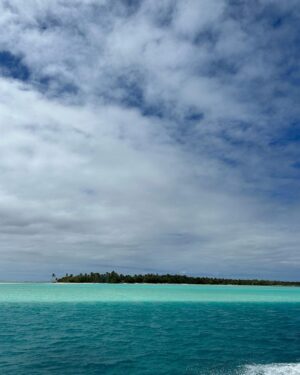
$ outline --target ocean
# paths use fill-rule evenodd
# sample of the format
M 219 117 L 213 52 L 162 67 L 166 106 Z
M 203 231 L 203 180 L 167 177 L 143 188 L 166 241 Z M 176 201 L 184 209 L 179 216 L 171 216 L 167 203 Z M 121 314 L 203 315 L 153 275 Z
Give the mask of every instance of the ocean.
M 288 287 L 219 286 L 120 284 L 25 284 L 0 284 L 0 374 L 26 375 L 49 374 L 148 375 L 257 375 L 300 374 L 300 288 Z

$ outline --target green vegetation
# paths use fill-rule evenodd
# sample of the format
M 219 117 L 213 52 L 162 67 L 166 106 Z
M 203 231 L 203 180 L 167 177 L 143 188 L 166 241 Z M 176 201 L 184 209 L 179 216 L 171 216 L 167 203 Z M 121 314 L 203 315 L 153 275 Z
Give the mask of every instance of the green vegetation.
M 63 277 L 56 279 L 57 282 L 82 283 L 150 283 L 157 284 L 161 283 L 168 284 L 201 284 L 224 285 L 245 285 L 284 286 L 300 286 L 300 282 L 274 281 L 252 279 L 254 280 L 236 279 L 210 278 L 211 277 L 195 277 L 183 275 L 175 275 L 167 274 L 163 275 L 155 274 L 147 274 L 123 275 L 113 271 L 102 274 L 98 273 L 82 274 L 77 275 L 67 274 Z

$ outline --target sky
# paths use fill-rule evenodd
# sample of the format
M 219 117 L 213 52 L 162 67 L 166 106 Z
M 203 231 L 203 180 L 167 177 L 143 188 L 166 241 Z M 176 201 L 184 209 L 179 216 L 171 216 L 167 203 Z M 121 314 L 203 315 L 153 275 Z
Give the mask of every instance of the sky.
M 298 0 L 171 0 L 25 0 L 0 0 L 0 280 L 49 280 L 52 274 L 116 271 L 124 273 L 153 272 L 211 276 L 292 280 L 300 280 L 300 93 L 299 89 L 300 75 L 300 4 Z

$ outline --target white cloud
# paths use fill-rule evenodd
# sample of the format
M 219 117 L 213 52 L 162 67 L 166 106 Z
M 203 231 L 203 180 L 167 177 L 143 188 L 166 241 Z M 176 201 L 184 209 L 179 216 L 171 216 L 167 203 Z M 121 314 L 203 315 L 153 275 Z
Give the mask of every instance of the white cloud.
M 271 80 L 276 69 L 266 64 L 266 56 L 252 57 L 257 41 L 238 21 L 228 18 L 228 4 L 222 1 L 180 2 L 161 2 L 159 14 L 151 1 L 145 1 L 134 11 L 129 12 L 124 4 L 112 5 L 107 2 L 36 1 L 24 2 L 15 0 L 0 2 L 0 27 L 7 31 L 0 35 L 0 48 L 21 57 L 30 70 L 31 78 L 27 83 L 5 78 L 0 78 L 0 250 L 4 268 L 1 272 L 7 278 L 47 277 L 47 272 L 89 271 L 110 265 L 141 270 L 153 269 L 157 271 L 203 273 L 226 275 L 295 278 L 298 259 L 297 205 L 292 209 L 264 193 L 274 184 L 275 178 L 266 174 L 276 165 L 270 160 L 262 161 L 266 153 L 285 169 L 292 153 L 279 157 L 265 146 L 272 132 L 269 122 L 276 117 L 264 115 L 257 97 L 247 97 L 245 85 L 251 90 L 251 79 L 268 73 Z M 218 66 L 231 57 L 239 58 L 236 74 L 227 76 L 226 69 Z M 288 99 L 284 111 L 280 111 L 280 120 L 287 118 L 287 112 L 293 108 Z M 252 149 L 241 146 L 243 142 L 252 143 Z M 195 119 L 190 124 L 187 116 L 195 114 Z M 164 112 L 162 116 L 157 116 L 156 110 Z

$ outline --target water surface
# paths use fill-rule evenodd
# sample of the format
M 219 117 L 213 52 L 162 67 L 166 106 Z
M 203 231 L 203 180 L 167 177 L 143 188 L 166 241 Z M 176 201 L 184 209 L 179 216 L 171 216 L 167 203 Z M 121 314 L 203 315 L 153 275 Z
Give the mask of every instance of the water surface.
M 167 285 L 45 284 L 0 284 L 0 374 L 21 374 L 108 374 L 157 375 L 201 374 L 205 375 L 300 374 L 300 288 L 174 285 Z

